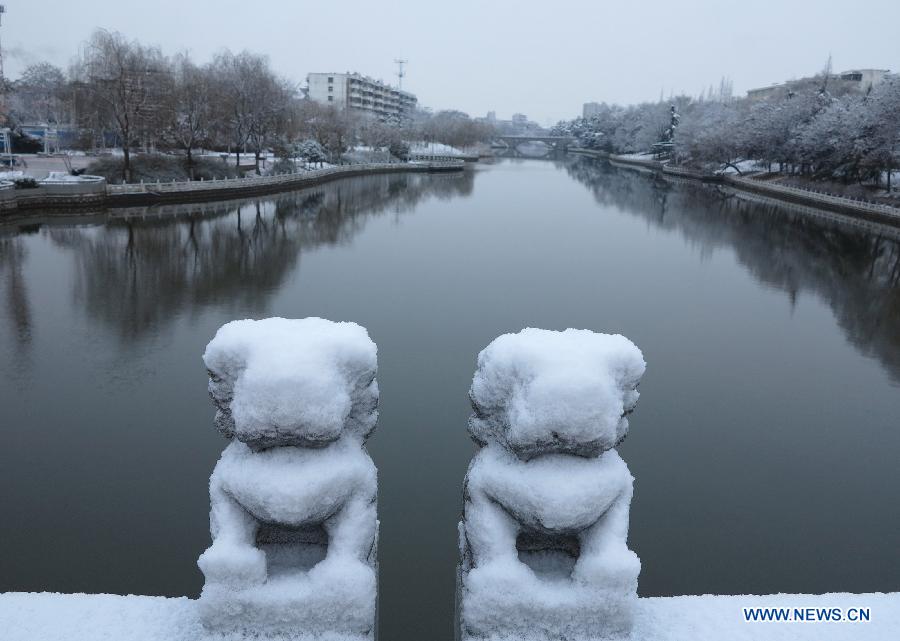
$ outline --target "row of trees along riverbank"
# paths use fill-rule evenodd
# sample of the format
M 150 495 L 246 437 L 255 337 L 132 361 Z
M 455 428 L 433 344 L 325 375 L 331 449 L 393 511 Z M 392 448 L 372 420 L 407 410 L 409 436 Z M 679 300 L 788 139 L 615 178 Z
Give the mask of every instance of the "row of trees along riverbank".
M 744 160 L 760 161 L 785 174 L 811 179 L 870 184 L 891 189 L 891 176 L 900 166 L 900 76 L 891 75 L 875 86 L 860 89 L 841 81 L 827 69 L 816 76 L 784 85 L 763 99 L 733 98 L 728 82 L 723 82 L 719 90 L 698 97 L 678 96 L 669 100 L 623 107 L 603 104 L 595 116 L 557 123 L 554 133 L 576 136 L 583 147 L 621 154 L 648 151 L 665 136 L 671 125 L 670 106 L 674 105 L 680 117 L 671 140 L 670 160 L 674 163 L 705 170 L 737 165 Z
M 268 151 L 283 159 L 293 159 L 323 148 L 327 158 L 306 158 L 314 162 L 337 159 L 353 145 L 388 150 L 401 157 L 408 149 L 405 141 L 426 140 L 462 147 L 491 139 L 492 127 L 459 111 L 417 112 L 406 118 L 369 118 L 304 99 L 297 82 L 277 75 L 265 56 L 245 51 L 236 54 L 225 49 L 204 65 L 195 62 L 187 52 L 168 57 L 157 47 L 130 40 L 118 33 L 98 29 L 91 36 L 67 72 L 46 63 L 31 65 L 19 79 L 4 87 L 10 107 L 5 124 L 15 131 L 24 123 L 75 124 L 80 136 L 73 148 L 86 150 L 111 145 L 122 149 L 122 180 L 132 182 L 132 157 L 140 150 L 180 150 L 192 176 L 197 149 L 234 152 L 235 167 L 242 164 L 241 153 L 250 153 L 258 173 L 261 157 Z

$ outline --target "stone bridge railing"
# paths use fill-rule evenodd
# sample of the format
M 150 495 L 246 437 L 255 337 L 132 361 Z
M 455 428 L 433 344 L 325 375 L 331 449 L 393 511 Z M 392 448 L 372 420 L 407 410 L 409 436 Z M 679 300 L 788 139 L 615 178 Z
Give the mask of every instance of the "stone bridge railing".
M 317 318 L 236 320 L 221 327 L 203 352 L 217 430 L 230 441 L 209 477 L 211 545 L 197 560 L 206 580 L 198 603 L 200 619 L 209 632 L 241 638 L 296 638 L 377 641 L 377 470 L 364 445 L 377 426 L 377 348 L 363 326 Z M 458 641 L 493 639 L 628 639 L 635 615 L 640 561 L 626 543 L 634 480 L 615 448 L 625 438 L 646 365 L 640 350 L 625 337 L 571 329 L 561 332 L 531 328 L 498 337 L 479 354 L 469 394 L 474 411 L 467 429 L 478 447 L 464 479 L 463 517 L 458 526 L 460 559 L 458 568 L 456 634 Z

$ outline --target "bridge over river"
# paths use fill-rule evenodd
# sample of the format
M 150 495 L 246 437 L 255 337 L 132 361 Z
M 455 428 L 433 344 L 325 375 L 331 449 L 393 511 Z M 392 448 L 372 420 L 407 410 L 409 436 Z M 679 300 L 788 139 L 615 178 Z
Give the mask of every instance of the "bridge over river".
M 575 141 L 575 137 L 567 136 L 539 135 L 502 135 L 495 137 L 493 146 L 504 146 L 512 150 L 525 143 L 540 142 L 546 145 L 555 151 L 562 151 Z

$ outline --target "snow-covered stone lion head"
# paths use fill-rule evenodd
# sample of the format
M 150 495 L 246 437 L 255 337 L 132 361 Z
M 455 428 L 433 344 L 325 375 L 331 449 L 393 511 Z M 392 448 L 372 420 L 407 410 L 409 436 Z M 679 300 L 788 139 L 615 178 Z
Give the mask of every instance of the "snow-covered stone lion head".
M 493 341 L 478 355 L 477 368 L 469 393 L 474 412 L 469 421 L 469 433 L 479 444 L 500 443 L 524 461 L 544 453 L 564 453 L 595 457 L 618 444 L 626 435 L 628 428 L 627 415 L 635 408 L 639 395 L 637 387 L 645 370 L 645 364 L 641 351 L 626 337 L 573 329 L 557 331 L 528 328 L 514 334 L 504 334 Z
M 217 409 L 215 421 L 217 428 L 228 438 L 234 437 L 256 450 L 282 446 L 322 447 L 349 433 L 363 440 L 373 431 L 377 418 L 378 388 L 376 379 L 377 349 L 364 328 L 354 323 L 329 321 L 319 318 L 294 319 L 270 318 L 262 320 L 238 320 L 223 325 L 207 347 L 203 359 L 209 374 L 209 391 Z

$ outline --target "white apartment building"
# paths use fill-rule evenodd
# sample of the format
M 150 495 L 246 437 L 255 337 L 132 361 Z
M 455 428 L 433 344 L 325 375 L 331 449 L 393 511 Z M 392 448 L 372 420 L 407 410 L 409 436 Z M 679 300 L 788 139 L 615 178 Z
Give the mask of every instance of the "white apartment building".
M 351 109 L 381 117 L 410 117 L 417 106 L 417 97 L 413 94 L 396 88 L 379 81 L 357 73 L 310 73 L 307 77 L 309 99 L 320 103 L 332 105 L 340 109 Z

